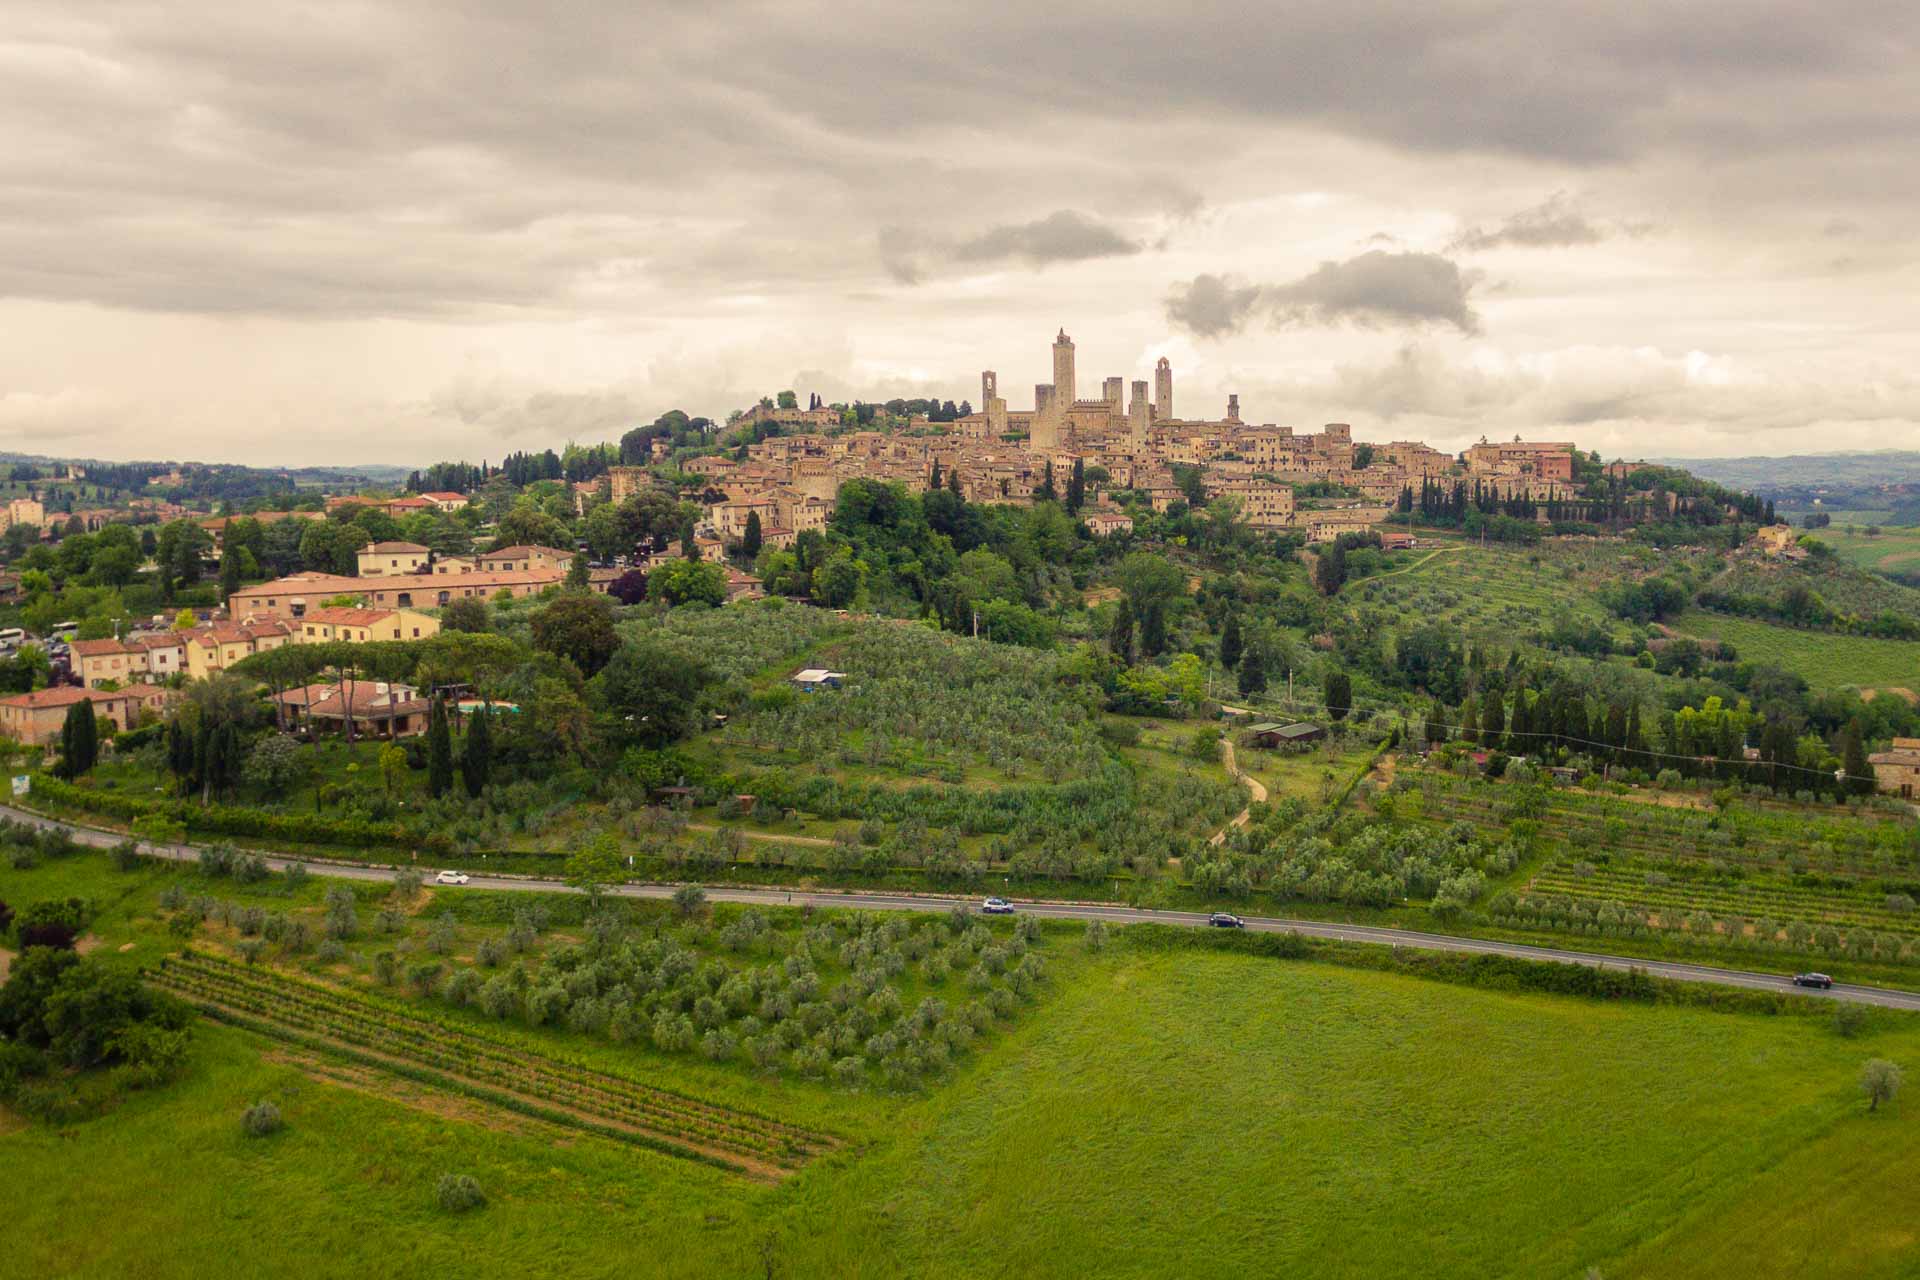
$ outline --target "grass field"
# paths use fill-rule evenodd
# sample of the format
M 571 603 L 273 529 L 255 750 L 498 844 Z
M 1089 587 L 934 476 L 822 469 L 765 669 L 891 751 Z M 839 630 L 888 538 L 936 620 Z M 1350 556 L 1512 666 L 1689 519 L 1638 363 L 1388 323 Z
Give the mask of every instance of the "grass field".
M 9 1173 L 12 1274 L 268 1275 L 309 1272 L 323 1258 L 328 1274 L 855 1276 L 1271 1274 L 1473 1276 L 1722 1274 L 1735 1261 L 1758 1274 L 1907 1275 L 1920 1259 L 1910 1227 L 1920 1190 L 1897 1163 L 1920 1135 L 1920 1107 L 1909 1100 L 1868 1116 L 1853 1086 L 1864 1057 L 1920 1061 L 1920 1023 L 1887 1023 L 1859 1040 L 1841 1040 L 1823 1022 L 1573 1001 L 1439 986 L 1408 977 L 1202 952 L 1146 956 L 1123 946 L 1091 961 L 1034 1016 L 930 1097 L 858 1094 L 806 1103 L 807 1086 L 770 1083 L 760 1109 L 827 1112 L 854 1144 L 774 1186 L 533 1123 L 482 1124 L 469 1114 L 324 1080 L 251 1035 L 205 1026 L 188 1077 L 64 1135 L 29 1127 L 0 1135 L 0 1163 Z M 491 1203 L 457 1219 L 431 1208 L 432 1181 L 454 1169 L 477 1176 Z M 238 1111 L 262 1096 L 280 1103 L 289 1127 L 261 1142 L 240 1136 Z M 1819 1211 L 1780 1211 L 1813 1196 Z
M 1860 568 L 1885 573 L 1920 570 L 1920 528 L 1881 526 L 1878 535 L 1868 536 L 1865 524 L 1836 526 L 1814 532 L 1816 537 L 1832 546 L 1840 558 Z
M 1881 688 L 1895 686 L 1913 689 L 1920 685 L 1920 642 L 1889 640 L 1802 630 L 1697 610 L 1686 613 L 1674 625 L 1676 630 L 1687 635 L 1733 643 L 1741 659 L 1778 665 L 1802 676 L 1816 689 L 1840 687 Z

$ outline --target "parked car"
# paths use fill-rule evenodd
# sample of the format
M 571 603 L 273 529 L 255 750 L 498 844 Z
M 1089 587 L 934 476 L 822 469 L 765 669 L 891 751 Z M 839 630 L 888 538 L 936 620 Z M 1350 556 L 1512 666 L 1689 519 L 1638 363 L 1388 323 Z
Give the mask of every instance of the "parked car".
M 1246 926 L 1244 920 L 1233 914 L 1222 912 L 1215 912 L 1208 917 L 1208 925 L 1215 927 L 1244 929 Z
M 982 905 L 982 912 L 986 914 L 1013 914 L 1015 910 L 1014 905 L 1002 898 L 996 897 L 989 897 Z
M 442 870 L 436 877 L 436 883 L 450 885 L 466 885 L 471 877 L 465 872 L 454 870 Z
M 1799 986 L 1826 989 L 1834 987 L 1834 981 L 1830 976 L 1816 972 L 1796 974 L 1793 979 L 1794 984 Z

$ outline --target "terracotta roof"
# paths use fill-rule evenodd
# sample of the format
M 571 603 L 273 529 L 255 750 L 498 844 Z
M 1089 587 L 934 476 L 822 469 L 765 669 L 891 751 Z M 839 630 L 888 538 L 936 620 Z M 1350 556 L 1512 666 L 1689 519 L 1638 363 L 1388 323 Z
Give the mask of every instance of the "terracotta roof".
M 184 634 L 177 632 L 163 632 L 161 633 L 145 633 L 130 637 L 128 643 L 141 649 L 148 650 L 163 648 L 183 648 L 186 642 Z
M 427 710 L 428 702 L 409 686 L 372 681 L 356 681 L 349 684 L 353 715 L 358 718 L 421 713 Z M 283 705 L 306 708 L 312 714 L 340 717 L 348 701 L 341 684 L 315 683 L 284 691 L 277 698 Z
M 11 696 L 0 700 L 0 705 L 37 709 L 68 706 L 87 700 L 98 702 L 122 700 L 135 695 L 114 691 L 88 690 L 73 686 L 63 685 Z
M 302 619 L 303 623 L 317 622 L 336 625 L 369 626 L 394 616 L 395 610 L 337 607 L 315 609 L 306 613 Z
M 129 645 L 113 638 L 78 640 L 70 642 L 70 651 L 74 656 L 83 658 L 128 653 L 133 651 Z
M 564 556 L 572 556 L 572 552 L 550 547 L 533 545 L 514 545 L 490 552 L 478 553 L 483 558 L 506 558 L 519 559 L 528 558 L 533 555 Z
M 385 541 L 374 543 L 360 549 L 360 554 L 375 553 L 387 554 L 392 553 L 428 553 L 430 549 L 421 545 L 403 541 Z
M 436 502 L 447 501 L 467 501 L 467 495 L 453 492 L 439 491 L 422 494 L 422 498 Z

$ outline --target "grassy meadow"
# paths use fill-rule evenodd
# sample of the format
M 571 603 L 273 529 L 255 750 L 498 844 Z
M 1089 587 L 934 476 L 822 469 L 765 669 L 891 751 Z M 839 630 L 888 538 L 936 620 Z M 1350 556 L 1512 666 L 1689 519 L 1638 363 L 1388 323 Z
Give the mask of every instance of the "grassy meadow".
M 1149 952 L 1119 939 L 1095 954 L 1074 931 L 1050 929 L 1042 945 L 1054 974 L 1038 998 L 945 1080 L 910 1093 L 846 1089 L 552 1029 L 524 1033 L 528 1046 L 577 1056 L 603 1070 L 831 1132 L 847 1144 L 780 1182 L 758 1181 L 492 1108 L 203 1021 L 185 1077 L 62 1132 L 0 1116 L 0 1168 L 10 1176 L 8 1275 L 277 1276 L 324 1266 L 330 1275 L 553 1273 L 728 1276 L 1396 1274 L 1448 1275 L 1722 1275 L 1730 1264 L 1820 1277 L 1912 1274 L 1920 1249 L 1909 1228 L 1920 1188 L 1899 1172 L 1920 1131 L 1920 1102 L 1905 1098 L 1869 1116 L 1854 1084 L 1866 1057 L 1920 1063 L 1920 1020 L 1881 1014 L 1858 1039 L 1841 1038 L 1826 1020 L 1629 1005 L 1448 986 L 1408 976 L 1202 950 Z M 179 945 L 155 925 L 153 900 L 178 871 L 117 872 L 90 854 L 0 876 L 6 901 L 77 892 L 100 899 L 99 953 L 130 964 Z M 457 1218 L 433 1208 L 433 1182 L 446 1171 L 475 1175 L 490 1203 Z M 266 1140 L 242 1137 L 238 1113 L 259 1098 L 276 1102 L 288 1127 Z M 287 895 L 275 884 L 223 894 L 294 907 L 319 893 L 312 882 Z

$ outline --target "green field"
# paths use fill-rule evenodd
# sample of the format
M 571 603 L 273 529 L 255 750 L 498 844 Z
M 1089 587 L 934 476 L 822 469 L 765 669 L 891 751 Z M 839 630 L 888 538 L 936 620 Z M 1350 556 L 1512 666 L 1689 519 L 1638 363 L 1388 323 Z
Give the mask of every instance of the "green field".
M 1686 613 L 1673 625 L 1678 632 L 1695 637 L 1715 639 L 1734 644 L 1740 659 L 1773 664 L 1801 675 L 1816 689 L 1843 687 L 1873 688 L 1902 687 L 1920 692 L 1920 642 L 1889 640 L 1797 629 L 1697 610 Z
M 0 1162 L 9 1171 L 12 1274 L 260 1275 L 302 1273 L 323 1257 L 328 1274 L 570 1274 L 843 1276 L 1272 1274 L 1469 1276 L 1722 1274 L 1730 1256 L 1767 1275 L 1790 1258 L 1803 1276 L 1908 1274 L 1920 1257 L 1908 1228 L 1920 1191 L 1897 1163 L 1920 1134 L 1920 1108 L 1910 1102 L 1867 1116 L 1852 1081 L 1865 1056 L 1916 1059 L 1920 1026 L 1905 1022 L 1848 1042 L 1817 1021 L 1612 1005 L 1439 986 L 1410 977 L 1203 952 L 1145 956 L 1123 947 L 1097 959 L 1022 1026 L 930 1097 L 828 1096 L 823 1088 L 769 1082 L 760 1109 L 829 1117 L 855 1145 L 772 1187 L 606 1141 L 324 1081 L 246 1033 L 207 1026 L 187 1078 L 62 1135 L 29 1126 L 0 1136 Z M 431 1208 L 431 1182 L 449 1169 L 474 1173 L 491 1198 L 485 1210 L 453 1219 Z M 240 1136 L 238 1110 L 261 1096 L 279 1101 L 289 1128 L 264 1142 Z M 1821 1212 L 1774 1213 L 1816 1187 Z
M 1848 532 L 1849 526 L 1837 523 L 1833 527 L 1814 531 L 1814 536 L 1831 546 L 1840 558 L 1860 568 L 1885 573 L 1920 570 L 1920 528 L 1881 526 L 1878 535 L 1869 536 L 1865 531 L 1865 524 L 1852 525 L 1853 532 Z

